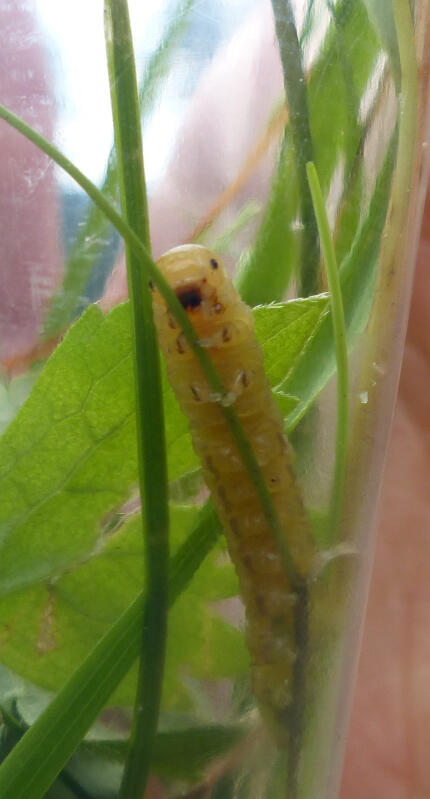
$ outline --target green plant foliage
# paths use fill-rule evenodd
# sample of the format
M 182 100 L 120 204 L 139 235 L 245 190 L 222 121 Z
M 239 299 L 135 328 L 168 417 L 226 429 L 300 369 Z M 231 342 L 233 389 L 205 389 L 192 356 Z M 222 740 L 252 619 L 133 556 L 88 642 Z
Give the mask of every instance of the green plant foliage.
M 136 496 L 138 479 L 129 304 L 125 303 L 104 316 L 96 306 L 88 309 L 61 342 L 0 441 L 0 659 L 4 664 L 43 689 L 60 692 L 40 727 L 32 728 L 22 768 L 18 750 L 2 771 L 2 785 L 19 786 L 19 796 L 41 797 L 68 759 L 116 685 L 108 704 L 131 706 L 136 690 L 136 669 L 125 675 L 141 644 L 142 601 L 133 602 L 146 587 L 141 522 Z M 382 47 L 390 54 L 392 74 L 397 78 L 398 55 L 389 2 L 368 0 L 343 0 L 327 4 L 331 17 L 325 39 L 311 66 L 306 96 L 316 164 L 326 197 L 339 173 L 344 184 L 335 227 L 349 348 L 368 322 L 395 158 L 395 136 L 369 202 L 370 189 L 360 165 L 367 121 L 361 117 L 361 103 Z M 222 613 L 223 603 L 238 594 L 237 578 L 225 551 L 213 510 L 170 503 L 173 559 L 180 548 L 190 555 L 201 543 L 201 552 L 172 567 L 167 655 L 163 692 L 163 723 L 190 709 L 195 722 L 214 715 L 202 701 L 205 682 L 245 676 L 250 668 L 242 630 Z M 307 299 L 258 307 L 254 312 L 257 335 L 264 349 L 265 367 L 289 431 L 297 425 L 336 369 L 327 295 Z M 281 300 L 300 260 L 297 220 L 300 203 L 295 163 L 291 150 L 291 129 L 287 127 L 259 236 L 240 273 L 239 286 L 249 304 Z M 157 733 L 153 769 L 162 776 L 195 779 L 211 760 L 235 744 L 243 733 L 238 728 L 199 726 Z M 106 222 L 99 210 L 90 213 L 84 237 L 77 245 L 64 286 L 65 296 L 54 301 L 50 331 L 56 332 L 60 318 L 73 315 L 86 277 L 102 247 Z M 192 485 L 200 465 L 191 445 L 187 423 L 166 380 L 162 377 L 170 484 Z M 85 744 L 67 767 L 71 775 L 88 777 L 92 767 L 101 774 L 104 763 L 124 760 L 125 742 Z M 142 102 L 152 104 L 183 21 L 173 14 L 171 30 L 147 70 L 148 88 Z M 129 607 L 133 629 L 123 645 L 122 633 L 114 633 L 100 655 L 93 647 Z M 46 794 L 53 799 L 87 795 L 73 790 L 63 773 Z M 304 36 L 310 42 L 317 4 L 310 2 Z M 112 199 L 115 195 L 114 164 L 109 165 L 105 192 Z M 86 710 L 107 674 L 102 700 Z M 237 232 L 247 218 L 238 218 L 225 238 Z M 2 391 L 0 417 L 10 398 Z M 203 540 L 211 519 L 214 529 L 205 545 Z M 317 527 L 323 541 L 325 519 Z M 193 4 L 190 0 L 182 6 L 187 13 Z
M 127 499 L 137 480 L 134 408 L 134 396 L 132 383 L 129 309 L 127 305 L 118 307 L 105 317 L 97 307 L 91 307 L 71 330 L 46 365 L 29 398 L 2 438 L 0 444 L 0 480 L 3 503 L 0 511 L 1 557 L 0 596 L 37 580 L 52 577 L 90 552 L 102 530 L 104 518 Z M 195 468 L 197 461 L 190 445 L 185 423 L 178 410 L 172 393 L 167 389 L 169 418 L 167 438 L 171 460 L 171 478 L 175 479 L 191 468 Z
M 0 623 L 4 632 L 2 646 L 2 661 L 22 676 L 48 690 L 57 690 L 86 656 L 94 644 L 142 590 L 144 565 L 140 515 L 134 515 L 107 537 L 93 556 L 74 566 L 51 584 L 36 582 L 24 592 L 12 594 L 0 603 Z M 164 697 L 166 706 L 189 704 L 181 682 L 186 674 L 196 679 L 242 673 L 247 667 L 248 659 L 241 634 L 221 619 L 215 609 L 211 611 L 208 603 L 237 594 L 237 579 L 231 564 L 223 557 L 221 543 L 204 563 L 187 590 L 177 601 L 170 614 L 170 628 Z M 183 541 L 196 518 L 198 509 L 190 507 L 171 506 L 171 520 L 174 552 Z M 135 690 L 135 675 L 131 674 L 112 699 L 113 704 L 131 704 Z
M 372 197 L 368 215 L 359 229 L 350 252 L 342 265 L 340 278 L 342 289 L 348 347 L 351 349 L 368 320 L 372 301 L 377 270 L 380 243 L 386 217 L 395 155 L 396 136 L 394 136 L 382 170 L 378 178 Z M 299 397 L 300 401 L 286 421 L 288 428 L 293 429 L 309 408 L 335 371 L 335 356 L 330 315 L 321 315 L 318 324 L 308 348 L 296 362 L 295 367 L 279 388 L 286 393 Z
M 141 590 L 143 575 L 140 516 L 121 517 L 121 506 L 133 494 L 137 480 L 128 302 L 103 315 L 97 307 L 90 307 L 69 332 L 46 365 L 29 398 L 0 441 L 3 526 L 0 617 L 4 636 L 1 660 L 23 676 L 48 689 L 57 690 L 97 640 Z M 229 564 L 217 563 L 217 550 L 199 570 L 187 592 L 179 599 L 171 613 L 164 701 L 173 705 L 180 697 L 177 652 L 181 652 L 181 662 L 190 664 L 190 673 L 200 678 L 231 675 L 246 668 L 247 658 L 241 635 L 214 613 L 207 613 L 207 603 L 237 594 L 236 578 Z M 323 296 L 254 309 L 256 332 L 262 344 L 268 373 L 274 385 L 280 383 L 306 348 L 321 315 L 326 312 L 327 297 Z M 186 424 L 168 382 L 163 381 L 170 477 L 175 480 L 195 470 L 197 463 Z M 194 523 L 196 510 L 172 507 L 173 550 Z M 131 677 L 112 701 L 129 703 L 133 686 Z M 281 395 L 279 399 L 289 411 L 297 400 Z
M 341 0 L 336 7 L 336 12 L 328 29 L 322 46 L 310 70 L 307 93 L 314 158 L 324 193 L 328 193 L 336 169 L 342 163 L 347 187 L 352 178 L 354 190 L 352 209 L 348 191 L 345 199 L 349 205 L 347 214 L 340 214 L 336 236 L 350 244 L 359 223 L 363 186 L 362 181 L 352 171 L 356 160 L 361 158 L 361 139 L 363 128 L 359 109 L 362 97 L 380 52 L 380 40 L 369 19 L 364 3 L 360 0 Z M 251 305 L 259 303 L 281 300 L 297 267 L 300 249 L 294 225 L 298 217 L 300 198 L 297 186 L 296 166 L 291 147 L 291 133 L 288 123 L 286 130 L 263 219 L 254 247 L 242 260 L 237 282 L 243 298 Z M 339 258 L 346 252 L 344 243 L 342 251 L 337 253 Z M 303 35 L 309 34 L 306 28 Z
M 401 75 L 399 50 L 393 11 L 393 5 L 392 0 L 364 0 L 370 16 L 380 37 L 381 44 L 388 54 L 390 59 L 391 65 L 397 88 L 399 88 Z
M 315 162 L 323 190 L 327 192 L 340 158 L 344 160 L 345 175 L 348 175 L 359 145 L 362 129 L 359 107 L 364 90 L 374 68 L 379 51 L 379 40 L 369 20 L 364 4 L 359 0 L 344 0 L 334 14 L 334 20 L 328 32 L 324 46 L 312 69 L 309 84 L 309 100 L 312 136 L 315 152 Z
M 327 313 L 328 298 L 325 294 L 304 299 L 300 299 L 286 303 L 275 303 L 270 305 L 258 307 L 254 310 L 256 335 L 263 347 L 265 358 L 265 371 L 272 385 L 277 386 L 287 380 L 297 361 L 302 358 L 312 339 L 321 317 Z

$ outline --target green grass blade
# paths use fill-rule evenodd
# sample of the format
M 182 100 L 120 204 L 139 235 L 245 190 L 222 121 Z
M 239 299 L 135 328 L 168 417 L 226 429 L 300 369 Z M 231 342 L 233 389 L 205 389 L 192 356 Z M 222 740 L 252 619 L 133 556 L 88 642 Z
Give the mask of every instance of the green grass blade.
M 271 0 L 275 22 L 275 28 L 279 45 L 294 150 L 300 195 L 301 219 L 303 230 L 301 239 L 300 280 L 299 292 L 303 297 L 317 293 L 321 287 L 318 273 L 319 253 L 317 226 L 306 173 L 306 163 L 314 160 L 314 156 L 309 117 L 306 75 L 303 68 L 301 50 L 294 19 L 294 15 L 290 0 Z
M 344 165 L 344 192 L 339 208 L 336 236 L 336 249 L 338 257 L 350 247 L 360 220 L 360 212 L 363 201 L 363 184 L 357 164 L 361 163 L 363 143 L 372 113 L 363 125 L 360 115 L 360 104 L 376 62 L 380 44 L 361 0 L 341 0 L 333 10 L 331 23 L 309 75 L 307 92 L 314 153 L 323 192 L 327 195 L 336 169 L 341 161 Z M 291 278 L 298 268 L 300 240 L 294 225 L 300 210 L 298 179 L 290 124 L 287 124 L 279 158 L 262 222 L 252 250 L 242 259 L 236 281 L 242 296 L 250 306 L 264 302 L 279 301 L 284 297 Z M 301 49 L 310 31 L 309 25 L 314 23 L 311 3 L 308 8 L 308 22 L 302 32 L 300 43 Z
M 346 332 L 342 293 L 336 256 L 321 189 L 314 163 L 309 163 L 306 168 L 319 231 L 330 296 L 331 313 L 337 368 L 337 420 L 334 473 L 332 491 L 330 515 L 330 543 L 336 540 L 342 512 L 343 497 L 346 473 L 348 446 L 349 414 L 349 371 Z
M 368 213 L 359 230 L 350 253 L 342 265 L 340 271 L 348 346 L 352 346 L 368 320 L 374 293 L 376 274 L 382 236 L 386 219 L 397 146 L 397 132 L 392 138 L 383 166 L 377 180 L 370 204 Z M 334 372 L 336 363 L 333 342 L 332 325 L 330 314 L 322 317 L 319 329 L 295 369 L 280 388 L 287 393 L 300 397 L 300 401 L 287 420 L 289 429 L 293 430 L 309 409 Z
M 160 709 L 166 646 L 167 625 L 169 526 L 167 465 L 158 341 L 153 318 L 152 295 L 139 255 L 126 244 L 126 259 L 134 341 L 137 435 L 140 491 L 142 503 L 147 591 L 134 716 L 129 749 L 121 789 L 121 796 L 138 799 L 143 795 L 148 777 Z M 127 0 L 105 0 L 105 32 L 122 211 L 125 218 L 150 252 L 149 221 L 143 161 L 138 97 L 135 64 Z

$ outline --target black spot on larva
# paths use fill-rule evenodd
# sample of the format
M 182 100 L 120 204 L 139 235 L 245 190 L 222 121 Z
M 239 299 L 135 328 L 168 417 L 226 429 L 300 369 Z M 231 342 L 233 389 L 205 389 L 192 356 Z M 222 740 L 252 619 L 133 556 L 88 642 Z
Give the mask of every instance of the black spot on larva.
M 202 301 L 201 291 L 199 286 L 187 286 L 182 288 L 178 288 L 176 291 L 176 295 L 178 299 L 186 310 L 194 309 L 199 307 Z
M 153 280 L 149 280 L 149 287 L 151 291 L 154 291 L 155 290 L 155 286 Z
M 201 397 L 197 388 L 193 385 L 191 385 L 190 388 L 192 393 L 195 400 L 199 402 L 201 401 Z
M 224 327 L 222 331 L 222 338 L 223 342 L 227 342 L 231 341 L 231 335 L 229 330 L 228 327 Z
M 240 380 L 243 386 L 246 387 L 250 384 L 249 383 L 247 375 L 245 371 L 242 371 L 240 376 Z
M 215 258 L 211 258 L 210 260 L 210 264 L 211 266 L 214 270 L 218 268 L 218 263 Z
M 182 338 L 183 338 L 183 334 L 182 333 L 177 337 L 176 342 L 176 348 L 178 353 L 181 354 L 185 352 L 185 347 L 184 349 Z

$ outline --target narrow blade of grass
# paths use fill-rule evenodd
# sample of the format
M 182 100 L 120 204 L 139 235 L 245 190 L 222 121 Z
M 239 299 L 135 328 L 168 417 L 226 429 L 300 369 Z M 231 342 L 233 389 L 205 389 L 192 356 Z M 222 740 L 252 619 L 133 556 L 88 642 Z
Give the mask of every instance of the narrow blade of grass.
M 342 512 L 348 445 L 349 413 L 349 373 L 347 345 L 342 293 L 336 256 L 321 189 L 314 163 L 309 163 L 306 168 L 315 211 L 320 237 L 329 290 L 337 369 L 337 421 L 334 472 L 332 490 L 328 537 L 329 543 L 333 543 L 336 539 Z
M 348 347 L 352 347 L 368 320 L 374 294 L 377 267 L 382 236 L 387 215 L 391 184 L 397 148 L 397 130 L 392 137 L 382 169 L 377 179 L 367 214 L 361 225 L 349 254 L 341 266 L 340 271 Z M 336 362 L 333 341 L 332 324 L 330 315 L 326 315 L 321 318 L 320 326 L 294 371 L 280 387 L 282 391 L 300 397 L 300 401 L 287 419 L 288 427 L 293 431 L 309 409 L 334 372 Z
M 300 195 L 301 219 L 303 230 L 301 239 L 300 278 L 299 290 L 302 297 L 317 293 L 321 288 L 318 272 L 319 254 L 317 227 L 306 172 L 306 163 L 314 159 L 309 118 L 306 77 L 303 68 L 301 50 L 290 0 L 272 0 L 276 34 L 278 39 L 293 142 Z
M 142 506 L 147 594 L 145 601 L 145 621 L 143 625 L 137 689 L 130 744 L 120 794 L 128 799 L 140 799 L 144 792 L 149 773 L 160 708 L 165 658 L 167 627 L 169 528 L 167 465 L 158 342 L 153 317 L 151 291 L 138 254 L 126 244 L 126 260 L 134 340 L 137 438 L 140 491 Z M 105 0 L 105 33 L 121 202 L 124 217 L 150 252 L 149 221 L 143 160 L 136 72 L 127 0 Z

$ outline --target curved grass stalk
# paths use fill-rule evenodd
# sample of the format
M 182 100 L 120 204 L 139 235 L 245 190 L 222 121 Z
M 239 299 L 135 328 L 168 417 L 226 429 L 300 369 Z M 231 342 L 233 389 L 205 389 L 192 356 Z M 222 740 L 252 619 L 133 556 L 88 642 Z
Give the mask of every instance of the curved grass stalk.
M 335 454 L 335 463 L 330 508 L 328 542 L 332 543 L 337 540 L 337 534 L 341 519 L 347 463 L 349 419 L 349 371 L 345 320 L 341 287 L 337 262 L 322 193 L 314 163 L 309 163 L 306 168 L 319 231 L 326 272 L 329 291 L 337 368 L 337 420 Z

